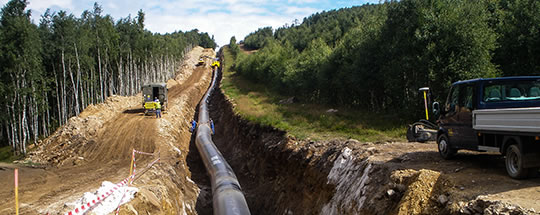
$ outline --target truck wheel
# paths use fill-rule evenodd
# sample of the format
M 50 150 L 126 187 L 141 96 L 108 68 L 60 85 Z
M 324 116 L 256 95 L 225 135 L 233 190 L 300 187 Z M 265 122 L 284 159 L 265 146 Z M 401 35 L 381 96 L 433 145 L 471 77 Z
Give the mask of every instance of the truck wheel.
M 457 151 L 457 150 L 452 148 L 447 136 L 447 135 L 444 134 L 440 136 L 437 141 L 438 146 L 438 150 L 442 158 L 446 159 L 450 159 L 454 157 L 456 155 Z
M 524 168 L 523 167 L 523 155 L 521 149 L 515 144 L 509 146 L 506 153 L 506 157 L 505 162 L 508 175 L 513 178 L 518 179 L 522 179 L 527 177 L 528 173 L 528 169 Z

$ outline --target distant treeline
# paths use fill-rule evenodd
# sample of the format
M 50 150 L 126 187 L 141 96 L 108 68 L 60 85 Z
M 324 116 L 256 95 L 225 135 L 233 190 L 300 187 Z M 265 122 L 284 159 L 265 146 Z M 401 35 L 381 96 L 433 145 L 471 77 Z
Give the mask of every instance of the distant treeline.
M 273 31 L 271 27 L 262 28 L 243 39 L 245 47 L 259 51 L 250 55 L 241 54 L 236 44 L 230 44 L 231 49 L 237 56 L 235 68 L 240 74 L 252 80 L 265 83 L 286 95 L 294 95 L 305 101 L 362 108 L 366 110 L 400 113 L 402 118 L 413 118 L 421 116 L 422 97 L 417 93 L 420 87 L 430 86 L 437 101 L 444 100 L 452 82 L 473 78 L 522 75 L 540 75 L 540 1 L 536 0 L 402 0 L 329 11 L 315 14 L 303 20 L 301 24 L 281 27 Z
M 139 92 L 142 84 L 150 82 L 163 82 L 170 78 L 177 72 L 184 54 L 197 44 L 209 48 L 215 48 L 216 44 L 207 33 L 200 33 L 196 30 L 185 32 L 177 32 L 163 35 L 152 33 L 144 29 L 145 14 L 140 10 L 135 18 L 129 16 L 115 21 L 111 16 L 102 14 L 102 9 L 96 2 L 92 11 L 84 11 L 79 18 L 64 11 L 52 13 L 48 10 L 41 16 L 39 26 L 30 21 L 30 11 L 25 9 L 28 4 L 27 0 L 11 0 L 0 11 L 0 110 L 0 138 L 0 145 L 10 144 L 17 153 L 26 153 L 27 142 L 34 142 L 43 136 L 47 136 L 59 126 L 65 124 L 70 117 L 78 115 L 87 105 L 100 103 L 112 95 L 133 95 Z

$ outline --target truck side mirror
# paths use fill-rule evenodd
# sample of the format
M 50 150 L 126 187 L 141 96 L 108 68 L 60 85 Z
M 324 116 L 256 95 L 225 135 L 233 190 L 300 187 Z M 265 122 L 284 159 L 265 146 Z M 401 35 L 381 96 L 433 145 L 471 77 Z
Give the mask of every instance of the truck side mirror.
M 440 109 L 440 105 L 439 102 L 434 102 L 432 105 L 432 110 L 434 115 L 437 116 L 441 113 Z

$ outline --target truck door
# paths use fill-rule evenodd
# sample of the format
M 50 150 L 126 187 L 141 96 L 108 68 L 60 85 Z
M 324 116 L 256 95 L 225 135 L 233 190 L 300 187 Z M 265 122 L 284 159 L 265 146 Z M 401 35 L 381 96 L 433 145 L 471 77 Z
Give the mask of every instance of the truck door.
M 159 87 L 155 87 L 154 85 L 152 94 L 153 98 L 151 99 L 155 100 L 157 97 L 159 100 L 159 94 L 160 96 L 159 91 Z
M 459 145 L 459 137 L 457 129 L 458 123 L 458 116 L 457 112 L 458 108 L 459 89 L 459 85 L 454 85 L 451 90 L 448 96 L 447 101 L 444 108 L 444 114 L 440 120 L 440 125 L 447 131 L 450 142 L 455 146 Z
M 476 134 L 472 127 L 472 112 L 474 108 L 475 104 L 474 99 L 475 89 L 474 84 L 465 84 L 460 86 L 458 104 L 458 114 L 457 112 L 458 121 L 456 130 L 457 132 L 459 145 L 464 148 L 476 150 L 477 148 L 477 139 Z

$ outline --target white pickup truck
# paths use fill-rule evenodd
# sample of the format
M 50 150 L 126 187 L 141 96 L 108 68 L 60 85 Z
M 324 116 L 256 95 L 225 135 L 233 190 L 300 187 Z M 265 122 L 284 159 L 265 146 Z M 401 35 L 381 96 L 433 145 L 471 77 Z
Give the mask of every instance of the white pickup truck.
M 446 159 L 450 159 L 461 149 L 480 151 L 491 151 L 498 152 L 505 156 L 505 161 L 507 172 L 512 178 L 522 179 L 538 172 L 540 165 L 540 77 L 504 77 L 506 78 L 478 79 L 457 82 L 453 84 L 445 105 L 441 110 L 438 103 L 433 103 L 434 111 L 441 116 L 438 121 L 439 128 L 437 134 L 437 141 L 440 155 Z

